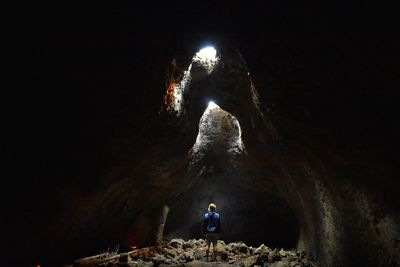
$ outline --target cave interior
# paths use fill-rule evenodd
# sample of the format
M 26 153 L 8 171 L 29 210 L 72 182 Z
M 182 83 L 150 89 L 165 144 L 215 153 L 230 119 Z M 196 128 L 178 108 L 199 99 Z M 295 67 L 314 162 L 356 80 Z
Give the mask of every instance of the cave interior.
M 219 16 L 225 6 L 216 6 L 204 22 L 202 12 L 187 13 L 172 9 L 173 20 L 164 9 L 146 8 L 138 12 L 137 7 L 124 8 L 96 5 L 92 6 L 48 7 L 36 6 L 15 16 L 20 19 L 10 31 L 9 76 L 15 86 L 8 104 L 5 152 L 7 162 L 2 197 L 6 209 L 3 248 L 7 261 L 28 265 L 65 263 L 81 257 L 96 254 L 119 243 L 122 250 L 135 246 L 148 246 L 164 240 L 203 238 L 202 217 L 209 203 L 215 203 L 222 218 L 221 238 L 226 242 L 242 241 L 254 247 L 265 244 L 271 247 L 304 250 L 324 266 L 398 266 L 400 262 L 399 139 L 398 47 L 400 43 L 391 29 L 393 15 L 376 11 L 354 13 L 347 10 L 338 10 L 328 14 L 303 10 L 275 12 L 240 6 L 230 7 L 232 14 Z

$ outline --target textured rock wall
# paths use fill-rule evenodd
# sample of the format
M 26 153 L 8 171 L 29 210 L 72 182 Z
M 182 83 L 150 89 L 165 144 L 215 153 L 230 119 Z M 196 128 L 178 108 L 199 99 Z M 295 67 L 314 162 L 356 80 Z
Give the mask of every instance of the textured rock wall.
M 210 187 L 196 198 L 222 203 L 222 211 L 228 204 L 233 212 L 241 215 L 233 216 L 227 211 L 228 230 L 227 236 L 244 238 L 246 236 L 256 242 L 257 238 L 250 235 L 235 236 L 235 232 L 245 233 L 245 226 L 240 226 L 245 218 L 253 218 L 247 223 L 256 227 L 258 216 L 238 212 L 242 209 L 247 210 L 251 213 L 252 208 L 267 215 L 263 230 L 258 228 L 257 233 L 266 233 L 262 236 L 274 243 L 274 234 L 267 231 L 272 226 L 280 235 L 282 242 L 275 245 L 293 245 L 279 228 L 280 225 L 293 237 L 297 238 L 297 247 L 305 250 L 328 266 L 336 266 L 366 264 L 380 265 L 393 264 L 398 261 L 398 220 L 394 211 L 385 210 L 385 204 L 376 200 L 361 198 L 360 194 L 373 195 L 373 189 L 353 182 L 359 174 L 353 172 L 354 178 L 344 172 L 346 162 L 342 153 L 322 140 L 330 138 L 321 134 L 315 135 L 313 127 L 308 128 L 273 109 L 264 108 L 260 109 L 251 97 L 254 90 L 244 62 L 240 56 L 231 51 L 221 56 L 221 64 L 210 76 L 198 75 L 187 92 L 188 104 L 187 117 L 197 118 L 195 106 L 205 105 L 198 99 L 205 99 L 200 92 L 207 92 L 203 95 L 212 95 L 222 107 L 236 116 L 243 130 L 243 138 L 246 149 L 246 158 L 240 160 L 236 166 L 214 157 L 211 164 L 199 163 L 197 175 L 193 170 L 190 176 L 194 177 L 203 175 L 208 178 L 197 182 L 194 188 Z M 201 207 L 205 207 L 208 202 L 188 204 L 190 197 L 187 198 L 184 210 L 190 210 L 185 215 L 184 211 L 177 217 L 190 218 L 190 212 L 196 210 L 194 221 L 201 215 Z M 238 192 L 235 197 L 223 198 L 223 196 L 213 197 L 213 194 L 221 194 L 224 185 L 230 185 L 229 193 Z M 385 256 L 372 244 L 365 241 L 373 239 L 384 247 Z M 189 232 L 194 230 L 186 229 L 186 231 L 173 233 L 187 237 L 192 237 Z M 242 206 L 236 202 L 236 197 L 247 204 Z M 372 228 L 379 229 L 383 224 L 388 226 L 381 232 Z M 280 215 L 290 223 L 284 225 Z M 385 213 L 382 218 L 376 217 L 378 213 Z M 195 196 L 196 190 L 190 191 L 190 196 Z M 229 223 L 237 226 L 231 231 Z M 263 197 L 259 199 L 256 192 L 260 192 Z M 229 179 L 222 179 L 228 173 Z M 172 225 L 177 223 L 171 217 Z M 215 183 L 220 178 L 221 184 Z M 273 219 L 280 222 L 274 224 Z M 353 253 L 359 256 L 353 258 Z M 356 238 L 355 233 L 361 234 Z M 219 166 L 215 171 L 214 166 Z M 374 203 L 374 208 L 369 207 Z
M 266 97 L 259 96 L 251 75 L 242 57 L 236 50 L 221 44 L 218 51 L 222 60 L 210 74 L 199 65 L 193 64 L 190 85 L 185 89 L 182 115 L 178 116 L 165 112 L 145 120 L 143 127 L 115 135 L 112 147 L 113 156 L 107 169 L 89 190 L 77 191 L 73 182 L 68 183 L 62 194 L 54 196 L 55 208 L 51 211 L 56 216 L 42 224 L 26 246 L 39 248 L 33 254 L 44 255 L 49 260 L 75 258 L 94 253 L 115 243 L 120 243 L 127 246 L 151 244 L 158 240 L 164 207 L 169 207 L 170 211 L 167 217 L 164 232 L 167 237 L 197 238 L 202 237 L 200 220 L 209 202 L 216 202 L 223 219 L 223 239 L 229 242 L 241 240 L 254 247 L 264 243 L 271 247 L 297 248 L 303 250 L 326 266 L 356 266 L 360 264 L 372 266 L 390 266 L 399 262 L 399 226 L 397 204 L 392 202 L 393 192 L 388 191 L 390 196 L 386 199 L 382 189 L 389 190 L 388 186 L 376 187 L 381 177 L 387 177 L 393 170 L 383 165 L 379 155 L 370 158 L 344 153 L 331 142 L 329 136 L 301 120 L 301 113 L 295 120 Z M 212 150 L 205 150 L 193 161 L 196 154 L 192 149 L 199 131 L 199 122 L 211 98 L 226 112 L 235 117 L 240 125 L 244 151 L 234 157 L 225 146 L 213 146 L 214 139 L 208 139 Z M 186 65 L 188 56 L 178 64 Z M 368 176 L 368 181 L 364 183 L 363 178 Z M 224 140 L 225 135 L 215 140 Z

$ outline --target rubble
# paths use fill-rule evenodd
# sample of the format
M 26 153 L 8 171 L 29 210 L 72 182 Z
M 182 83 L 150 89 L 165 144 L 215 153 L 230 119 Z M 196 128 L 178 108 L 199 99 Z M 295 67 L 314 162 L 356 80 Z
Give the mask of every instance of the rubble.
M 218 241 L 218 251 L 216 261 L 213 261 L 211 257 L 212 253 L 212 248 L 210 248 L 210 255 L 208 259 L 206 256 L 206 242 L 202 239 L 192 239 L 187 241 L 180 239 L 174 239 L 159 246 L 149 247 L 137 249 L 129 252 L 125 252 L 115 256 L 111 259 L 106 259 L 102 262 L 98 261 L 85 264 L 82 259 L 75 262 L 74 266 L 126 267 L 137 267 L 141 266 L 152 267 L 172 266 L 177 267 L 202 267 L 200 266 L 209 267 L 216 266 L 221 267 L 225 266 L 240 267 L 273 267 L 292 267 L 296 266 L 309 267 L 317 267 L 321 265 L 317 262 L 312 260 L 304 251 L 289 250 L 275 248 L 273 250 L 263 244 L 257 248 L 249 246 L 242 242 L 235 242 L 226 244 L 222 241 Z M 91 260 L 97 256 L 89 257 Z

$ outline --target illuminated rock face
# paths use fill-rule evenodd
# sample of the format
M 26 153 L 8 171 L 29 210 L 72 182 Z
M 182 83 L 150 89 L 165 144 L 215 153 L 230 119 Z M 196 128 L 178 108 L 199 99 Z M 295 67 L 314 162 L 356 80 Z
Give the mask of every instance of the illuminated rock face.
M 116 136 L 113 142 L 113 156 L 108 171 L 101 176 L 90 192 L 82 192 L 75 190 L 60 197 L 63 209 L 59 209 L 57 216 L 37 233 L 30 246 L 46 248 L 44 254 L 60 258 L 85 256 L 104 249 L 117 242 L 125 246 L 153 244 L 158 236 L 165 206 L 169 207 L 164 233 L 166 238 L 202 238 L 201 219 L 210 201 L 216 203 L 222 219 L 223 229 L 221 236 L 227 242 L 240 240 L 254 246 L 264 243 L 270 247 L 294 247 L 303 250 L 326 266 L 368 265 L 377 266 L 392 262 L 399 256 L 398 246 L 399 234 L 398 212 L 390 201 L 383 202 L 374 182 L 370 186 L 360 182 L 367 178 L 378 182 L 384 169 L 380 169 L 379 160 L 350 155 L 344 156 L 323 138 L 315 135 L 314 128 L 306 126 L 273 108 L 274 103 L 261 102 L 246 65 L 241 56 L 232 48 L 222 46 L 217 49 L 221 60 L 210 72 L 198 62 L 187 68 L 186 79 L 179 92 L 179 114 L 162 113 L 157 117 L 146 118 L 146 124 Z M 214 100 L 219 107 L 206 108 L 210 100 Z
M 222 158 L 227 157 L 231 157 L 232 160 L 244 152 L 244 146 L 241 137 L 241 130 L 240 125 L 237 119 L 226 111 L 222 110 L 219 106 L 212 102 L 209 105 L 202 116 L 199 123 L 199 131 L 194 145 L 192 149 L 192 164 L 209 154 L 215 154 L 215 156 Z

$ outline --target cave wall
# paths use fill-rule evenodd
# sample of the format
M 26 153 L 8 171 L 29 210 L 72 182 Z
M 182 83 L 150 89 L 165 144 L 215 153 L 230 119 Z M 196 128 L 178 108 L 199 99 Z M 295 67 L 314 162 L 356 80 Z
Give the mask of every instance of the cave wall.
M 393 263 L 398 256 L 398 215 L 392 207 L 387 207 L 370 193 L 374 189 L 353 181 L 353 175 L 359 176 L 345 157 L 324 141 L 324 135 L 316 137 L 309 134 L 310 129 L 264 103 L 261 109 L 252 99 L 253 86 L 244 61 L 238 52 L 221 54 L 221 63 L 214 73 L 194 78 L 185 95 L 186 113 L 180 117 L 162 112 L 137 135 L 116 140 L 114 162 L 91 192 L 77 192 L 73 186 L 64 189 L 63 193 L 55 198 L 58 203 L 66 203 L 55 212 L 59 215 L 47 222 L 34 236 L 29 245 L 40 247 L 35 253 L 51 255 L 50 260 L 72 258 L 98 252 L 100 248 L 110 247 L 115 243 L 121 243 L 124 247 L 154 244 L 158 238 L 163 209 L 166 205 L 170 209 L 164 230 L 167 237 L 202 238 L 200 218 L 208 202 L 216 202 L 223 217 L 224 232 L 222 238 L 228 241 L 242 240 L 254 246 L 264 243 L 268 245 L 287 248 L 294 247 L 306 251 L 325 266 L 356 266 L 360 264 L 380 266 Z M 221 146 L 203 152 L 193 164 L 191 149 L 196 140 L 200 118 L 210 96 L 224 109 L 235 116 L 240 124 L 245 150 L 241 156 L 233 157 Z M 379 161 L 370 164 L 377 169 L 374 173 L 362 173 L 379 181 Z M 54 247 L 60 248 L 55 253 Z
M 20 148 L 12 143 L 9 150 L 14 160 L 7 178 L 11 189 L 3 195 L 5 203 L 17 203 L 7 208 L 7 222 L 12 230 L 4 233 L 11 246 L 4 245 L 4 251 L 15 259 L 21 246 L 26 252 L 26 262 L 62 262 L 100 252 L 120 242 L 123 246 L 152 244 L 156 241 L 164 205 L 171 207 L 166 226 L 167 236 L 198 237 L 197 220 L 211 199 L 208 190 L 198 194 L 201 202 L 189 198 L 204 181 L 213 184 L 215 192 L 225 184 L 241 185 L 225 189 L 225 195 L 232 194 L 229 198 L 214 199 L 227 221 L 238 222 L 244 217 L 251 218 L 237 227 L 227 224 L 228 233 L 241 232 L 249 224 L 254 224 L 266 240 L 278 246 L 296 246 L 307 251 L 326 266 L 391 266 L 399 262 L 399 217 L 397 155 L 391 146 L 396 147 L 395 115 L 390 82 L 393 71 L 376 55 L 393 54 L 377 41 L 347 37 L 318 40 L 309 36 L 287 40 L 268 37 L 268 41 L 259 42 L 260 36 L 245 35 L 249 38 L 241 43 L 242 57 L 228 45 L 221 49 L 225 64 L 211 76 L 201 75 L 194 79 L 188 99 L 187 115 L 179 119 L 158 112 L 163 92 L 164 66 L 173 52 L 158 43 L 137 38 L 119 37 L 119 42 L 114 43 L 112 34 L 107 35 L 111 41 L 104 42 L 94 49 L 95 44 L 104 38 L 103 34 L 87 30 L 91 35 L 67 33 L 56 35 L 46 44 L 54 49 L 42 56 L 38 51 L 31 65 L 37 67 L 31 77 L 24 77 L 19 86 L 28 88 L 23 93 L 23 104 L 29 106 L 23 115 L 27 127 L 19 130 L 23 141 Z M 209 98 L 204 92 L 215 94 L 219 105 L 237 118 L 243 131 L 242 136 L 247 154 L 233 164 L 229 157 L 201 176 L 197 176 L 204 164 L 214 163 L 215 158 L 205 159 L 189 171 L 190 151 L 198 132 L 198 124 Z M 182 38 L 190 43 L 177 58 L 183 70 L 197 48 L 193 41 Z M 121 52 L 119 64 L 115 64 L 115 54 L 109 52 L 104 59 L 99 56 L 108 47 Z M 258 220 L 256 212 L 240 213 L 248 206 L 265 211 L 265 216 Z M 252 98 L 252 88 L 247 71 L 259 95 L 260 107 Z M 157 38 L 173 43 L 173 37 L 166 32 L 157 34 Z M 183 229 L 171 229 L 171 224 L 180 226 L 183 217 L 189 220 Z M 136 47 L 149 46 L 146 53 L 130 49 L 136 41 Z M 286 218 L 289 222 L 280 225 L 279 235 L 273 236 L 275 227 Z M 343 55 L 341 51 L 350 43 L 353 49 Z M 388 124 L 379 124 L 382 117 L 388 117 Z M 88 74 L 72 71 L 78 68 L 84 69 Z M 28 89 L 46 87 L 43 92 Z M 82 43 L 73 39 L 87 41 L 82 52 Z M 236 213 L 228 212 L 231 203 Z M 385 91 L 376 95 L 374 88 Z M 110 79 L 103 73 L 114 73 Z M 140 62 L 132 69 L 131 62 Z M 255 238 L 246 242 L 261 242 Z M 381 97 L 386 93 L 391 100 Z M 236 234 L 232 239 L 244 237 Z M 53 99 L 65 98 L 65 102 Z M 68 50 L 60 44 L 66 43 Z
M 382 265 L 395 263 L 398 253 L 397 240 L 398 232 L 398 220 L 393 209 L 385 210 L 384 204 L 378 200 L 367 199 L 368 190 L 374 190 L 353 182 L 353 177 L 343 173 L 346 156 L 328 145 L 321 144 L 323 139 L 312 139 L 304 126 L 295 124 L 289 127 L 290 119 L 272 111 L 264 115 L 249 96 L 251 92 L 251 81 L 243 74 L 247 69 L 239 54 L 230 54 L 226 57 L 236 57 L 220 64 L 232 75 L 229 80 L 222 74 L 223 70 L 217 68 L 215 73 L 208 78 L 202 76 L 188 88 L 188 113 L 195 113 L 189 121 L 199 122 L 198 106 L 204 106 L 204 99 L 199 92 L 211 95 L 216 87 L 218 103 L 237 116 L 243 131 L 243 138 L 246 148 L 246 158 L 235 161 L 205 154 L 202 162 L 190 170 L 186 177 L 190 182 L 184 184 L 180 198 L 170 203 L 173 207 L 167 222 L 178 227 L 166 230 L 169 237 L 178 236 L 187 238 L 198 237 L 201 233 L 198 219 L 207 203 L 204 199 L 221 203 L 221 212 L 227 204 L 232 213 L 226 211 L 228 224 L 226 234 L 228 238 L 248 238 L 247 242 L 254 242 L 246 231 L 246 225 L 253 224 L 260 232 L 264 232 L 263 237 L 279 246 L 292 245 L 278 225 L 286 227 L 286 231 L 297 238 L 297 248 L 305 250 L 327 266 L 342 266 L 363 264 Z M 264 210 L 267 218 L 264 228 L 257 228 L 257 216 L 239 212 L 243 210 Z M 190 130 L 180 129 L 184 132 L 193 133 L 196 126 L 193 122 L 186 125 Z M 280 215 L 290 221 L 287 225 L 278 220 Z M 236 99 L 246 99 L 248 101 L 235 106 Z M 273 236 L 273 231 L 280 233 L 281 242 Z M 230 189 L 223 193 L 223 185 L 229 185 Z M 185 226 L 180 226 L 181 218 L 185 218 Z M 261 201 L 257 200 L 257 191 L 262 195 Z M 222 88 L 241 88 L 225 91 L 221 90 Z M 377 217 L 376 213 L 384 213 L 383 217 Z M 377 243 L 385 249 L 377 250 Z M 250 216 L 254 216 L 253 220 L 245 221 Z M 260 137 L 253 139 L 254 132 Z M 199 193 L 199 188 L 207 188 Z M 235 235 L 238 231 L 244 235 Z M 383 227 L 385 231 L 376 230 Z M 196 199 L 202 200 L 199 204 Z M 351 173 L 356 176 L 361 174 Z

